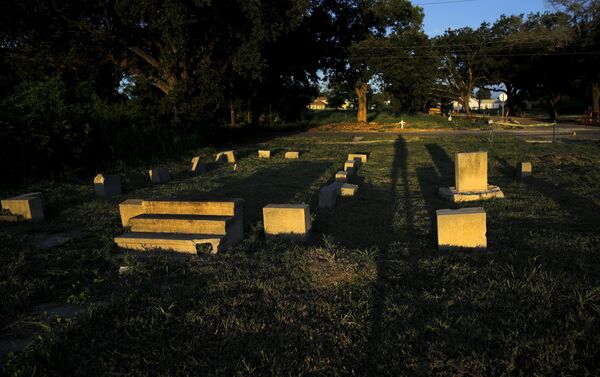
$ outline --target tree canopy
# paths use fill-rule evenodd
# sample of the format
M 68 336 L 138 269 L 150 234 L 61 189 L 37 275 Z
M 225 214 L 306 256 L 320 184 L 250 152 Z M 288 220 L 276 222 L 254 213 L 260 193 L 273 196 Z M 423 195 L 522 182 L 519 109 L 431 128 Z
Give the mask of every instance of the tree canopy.
M 396 111 L 422 110 L 430 99 L 458 100 L 468 114 L 469 101 L 476 91 L 506 91 L 509 95 L 509 113 L 516 114 L 532 102 L 543 104 L 554 120 L 565 98 L 576 98 L 590 104 L 591 111 L 600 113 L 600 80 L 599 65 L 600 27 L 598 1 L 586 0 L 552 0 L 549 12 L 527 15 L 503 15 L 496 22 L 475 28 L 459 28 L 430 39 L 422 30 L 423 9 L 406 0 L 263 0 L 251 1 L 165 0 L 89 0 L 24 0 L 0 2 L 0 138 L 9 140 L 0 157 L 16 175 L 25 165 L 39 172 L 101 169 L 105 160 L 136 160 L 192 146 L 217 137 L 222 127 L 252 127 L 298 121 L 326 82 L 334 104 L 349 100 L 357 105 L 357 122 L 367 122 L 367 100 L 373 91 L 384 93 Z

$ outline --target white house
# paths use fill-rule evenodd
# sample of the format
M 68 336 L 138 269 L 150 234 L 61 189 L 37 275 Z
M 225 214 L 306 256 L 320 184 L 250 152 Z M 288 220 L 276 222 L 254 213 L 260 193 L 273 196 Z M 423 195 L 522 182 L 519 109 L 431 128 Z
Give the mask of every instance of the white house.
M 497 99 L 482 99 L 480 104 L 478 98 L 471 97 L 469 101 L 469 106 L 471 110 L 497 110 L 501 108 L 501 102 Z M 464 107 L 457 101 L 453 101 L 452 104 L 453 111 L 461 111 Z

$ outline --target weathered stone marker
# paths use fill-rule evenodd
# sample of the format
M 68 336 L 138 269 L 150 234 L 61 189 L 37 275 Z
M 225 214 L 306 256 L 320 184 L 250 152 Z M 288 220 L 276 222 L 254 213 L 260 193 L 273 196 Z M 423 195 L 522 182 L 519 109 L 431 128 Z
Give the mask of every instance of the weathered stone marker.
M 263 218 L 265 234 L 267 238 L 278 237 L 304 239 L 307 238 L 311 229 L 311 221 L 309 204 L 269 204 L 263 208 Z
M 243 237 L 243 199 L 225 199 L 221 198 L 214 200 L 189 200 L 185 201 L 173 200 L 145 200 L 133 199 L 122 202 L 119 207 L 121 215 L 122 226 L 129 226 L 131 231 L 115 238 L 115 242 L 121 247 L 135 250 L 162 249 L 188 253 L 196 253 L 198 245 L 211 245 L 211 252 L 215 253 L 237 244 Z
M 94 179 L 94 187 L 96 195 L 103 198 L 109 198 L 113 196 L 121 195 L 122 191 L 120 177 L 117 175 L 106 175 L 98 174 Z
M 153 183 L 157 184 L 164 183 L 168 182 L 170 179 L 170 175 L 168 171 L 164 168 L 160 167 L 157 167 L 150 170 L 149 171 L 149 176 L 152 182 Z
M 321 188 L 319 192 L 319 208 L 334 208 L 338 194 L 338 188 L 335 184 L 331 184 Z
M 329 185 L 335 189 L 338 196 L 347 197 L 355 196 L 357 194 L 359 187 L 358 185 L 342 182 L 336 181 Z
M 335 181 L 340 182 L 346 182 L 348 179 L 351 173 L 350 173 L 347 171 L 338 171 L 335 176 Z
M 455 160 L 455 187 L 444 187 L 439 189 L 439 194 L 446 199 L 456 203 L 461 202 L 483 200 L 497 198 L 504 198 L 504 194 L 498 186 L 488 185 L 488 157 L 487 152 L 476 152 L 472 153 L 457 153 Z
M 517 165 L 517 176 L 521 178 L 523 178 L 528 177 L 532 175 L 532 164 L 529 162 L 519 162 Z
M 339 195 L 343 196 L 344 197 L 351 197 L 356 195 L 358 191 L 358 185 L 345 183 L 339 187 Z
M 359 159 L 363 164 L 367 162 L 367 154 L 353 153 L 355 154 L 349 154 L 347 160 L 352 160 Z
M 121 220 L 124 227 L 129 226 L 129 219 L 144 213 L 143 200 L 139 199 L 129 199 L 124 201 L 119 204 L 119 208 Z
M 269 159 L 271 156 L 271 151 L 269 150 L 259 150 L 258 153 L 258 158 L 260 158 Z
M 295 151 L 289 151 L 291 152 L 286 152 L 284 156 L 287 159 L 298 159 L 299 157 L 299 152 Z
M 216 155 L 215 162 L 222 163 L 228 162 L 229 163 L 235 163 L 236 161 L 235 157 L 235 153 L 232 149 L 228 151 L 220 152 Z
M 344 166 L 344 170 L 346 171 L 350 171 L 354 172 L 357 171 L 360 165 L 360 161 L 357 159 L 353 160 L 350 160 L 345 162 Z
M 206 173 L 205 166 L 200 161 L 200 156 L 196 156 L 192 158 L 190 172 L 194 174 L 204 174 Z
M 42 193 L 38 192 L 29 193 L 6 199 L 0 201 L 2 208 L 9 211 L 12 215 L 7 215 L 3 220 L 12 222 L 22 220 L 27 220 L 35 222 L 42 221 L 45 219 Z
M 487 248 L 486 227 L 486 214 L 483 208 L 477 207 L 475 208 L 465 208 L 454 210 L 448 209 L 436 210 L 437 220 L 438 248 L 442 250 L 447 249 L 460 248 L 483 249 Z
M 457 192 L 477 192 L 486 191 L 488 188 L 488 157 L 487 152 L 476 152 L 472 153 L 456 153 L 455 170 L 455 187 Z

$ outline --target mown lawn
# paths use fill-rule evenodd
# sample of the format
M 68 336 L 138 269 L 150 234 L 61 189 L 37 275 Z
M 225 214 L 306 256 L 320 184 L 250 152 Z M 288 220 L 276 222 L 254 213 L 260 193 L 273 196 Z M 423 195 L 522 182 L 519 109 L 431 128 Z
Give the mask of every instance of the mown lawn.
M 4 373 L 11 375 L 189 375 L 214 376 L 245 375 L 387 375 L 392 376 L 597 375 L 600 365 L 600 144 L 529 144 L 514 138 L 497 138 L 493 144 L 479 138 L 369 138 L 355 143 L 348 137 L 325 139 L 284 138 L 238 147 L 240 159 L 236 166 L 213 166 L 205 176 L 193 177 L 187 175 L 188 157 L 164 164 L 172 171 L 173 182 L 151 187 L 142 168 L 121 170 L 125 196 L 108 202 L 94 197 L 91 183 L 41 182 L 26 189 L 46 193 L 47 221 L 43 224 L 0 224 L 0 335 L 3 341 L 21 341 L 25 349 L 4 356 Z M 246 236 L 241 246 L 218 255 L 177 256 L 167 253 L 123 253 L 114 247 L 112 238 L 121 233 L 117 205 L 124 198 L 182 197 L 206 193 L 245 198 Z M 436 250 L 434 209 L 456 207 L 436 197 L 438 187 L 452 184 L 454 152 L 488 150 L 490 181 L 503 189 L 507 199 L 480 203 L 488 213 L 488 252 L 440 252 Z M 310 202 L 314 218 L 314 237 L 306 245 L 265 240 L 262 234 L 261 209 L 266 203 Z M 332 211 L 316 211 L 317 192 L 344 162 L 347 152 L 368 151 L 370 161 L 358 172 L 359 196 L 340 200 Z M 75 240 L 48 250 L 39 250 L 29 245 L 34 235 L 60 232 L 77 230 Z M 42 316 L 40 304 L 72 304 L 87 308 L 83 315 Z M 533 162 L 535 177 L 524 181 L 515 180 L 513 167 L 520 159 Z M 279 151 L 272 160 L 260 160 L 253 155 L 260 147 Z M 301 160 L 283 160 L 282 150 L 303 150 Z M 118 274 L 119 266 L 129 266 L 127 273 Z M 207 156 L 215 150 L 199 151 Z
M 369 111 L 367 118 L 368 123 L 375 123 L 381 125 L 383 130 L 399 128 L 397 124 L 403 120 L 406 122 L 405 128 L 410 129 L 451 129 L 455 128 L 464 129 L 478 129 L 488 126 L 484 117 L 470 119 L 465 116 L 453 114 L 452 121 L 448 121 L 447 116 L 437 115 L 431 115 L 418 112 L 417 113 L 397 114 L 391 111 Z M 312 127 L 316 127 L 326 125 L 347 125 L 356 124 L 357 118 L 356 110 L 317 110 L 315 111 L 308 111 L 305 116 L 305 123 Z M 499 121 L 499 117 L 490 115 L 489 118 Z M 365 125 L 360 125 L 357 130 L 364 129 Z

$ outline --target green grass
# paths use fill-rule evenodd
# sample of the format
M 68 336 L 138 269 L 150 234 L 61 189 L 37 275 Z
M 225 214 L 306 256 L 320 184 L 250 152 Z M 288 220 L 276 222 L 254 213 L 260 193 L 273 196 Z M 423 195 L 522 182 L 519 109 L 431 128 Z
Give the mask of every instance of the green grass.
M 449 122 L 446 116 L 438 115 L 430 115 L 421 113 L 397 114 L 387 111 L 369 111 L 367 119 L 370 122 L 379 123 L 384 125 L 401 122 L 403 120 L 407 123 L 406 128 L 424 129 L 445 128 L 478 128 L 485 127 L 486 124 L 483 118 L 472 120 L 458 116 L 453 116 L 453 121 Z M 340 110 L 323 110 L 319 111 L 309 111 L 306 115 L 306 122 L 313 126 L 326 125 L 338 123 L 356 123 L 356 110 L 350 110 L 346 111 Z
M 42 224 L 0 224 L 0 332 L 2 340 L 34 335 L 27 347 L 4 358 L 6 375 L 191 375 L 214 376 L 245 375 L 405 375 L 480 376 L 503 375 L 595 375 L 600 367 L 600 217 L 600 144 L 528 144 L 514 138 L 497 138 L 493 145 L 480 138 L 365 138 L 363 144 L 352 143 L 350 136 L 324 140 L 287 137 L 237 148 L 241 157 L 235 170 L 229 165 L 216 166 L 204 176 L 192 177 L 187 174 L 188 158 L 175 159 L 165 164 L 172 173 L 173 182 L 151 187 L 142 167 L 121 170 L 125 196 L 107 201 L 94 198 L 91 182 L 43 182 L 17 190 L 45 191 L 48 220 Z M 243 197 L 246 202 L 246 236 L 240 246 L 218 255 L 179 256 L 168 253 L 121 253 L 111 239 L 122 232 L 116 204 L 126 198 L 182 197 L 196 193 Z M 434 209 L 457 207 L 437 197 L 437 187 L 452 184 L 454 152 L 482 150 L 489 151 L 489 180 L 503 189 L 507 199 L 472 204 L 484 206 L 488 216 L 488 252 L 438 252 L 435 244 Z M 314 236 L 306 245 L 264 240 L 262 235 L 261 208 L 269 202 L 310 202 L 314 218 Z M 359 170 L 359 196 L 341 199 L 333 210 L 316 211 L 317 192 L 342 165 L 348 152 L 368 151 L 370 161 Z M 36 250 L 27 245 L 33 235 L 79 229 L 85 236 L 50 250 Z M 37 304 L 68 303 L 89 306 L 87 316 L 46 318 L 36 311 Z M 272 160 L 260 160 L 251 153 L 263 148 L 302 150 L 301 160 L 284 160 L 278 152 Z M 520 159 L 533 162 L 535 177 L 526 181 L 515 180 L 513 167 Z M 127 274 L 118 275 L 120 265 L 130 266 Z M 202 150 L 207 156 L 215 150 Z

